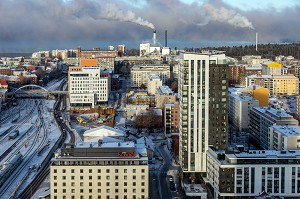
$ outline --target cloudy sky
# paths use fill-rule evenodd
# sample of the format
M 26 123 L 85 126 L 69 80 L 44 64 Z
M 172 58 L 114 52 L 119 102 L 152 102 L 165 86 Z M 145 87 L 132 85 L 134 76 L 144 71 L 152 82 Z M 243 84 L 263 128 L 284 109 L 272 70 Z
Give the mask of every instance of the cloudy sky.
M 17 51 L 27 51 L 75 48 L 80 45 L 83 49 L 89 49 L 93 47 L 99 47 L 106 49 L 107 45 L 125 44 L 129 48 L 139 48 L 139 43 L 151 39 L 153 27 L 157 30 L 157 36 L 160 43 L 164 45 L 164 31 L 168 29 L 168 43 L 170 47 L 195 47 L 243 44 L 253 44 L 255 40 L 255 32 L 259 32 L 259 43 L 294 41 L 299 41 L 300 33 L 300 0 L 294 0 L 37 0 L 0 0 L 0 52 Z

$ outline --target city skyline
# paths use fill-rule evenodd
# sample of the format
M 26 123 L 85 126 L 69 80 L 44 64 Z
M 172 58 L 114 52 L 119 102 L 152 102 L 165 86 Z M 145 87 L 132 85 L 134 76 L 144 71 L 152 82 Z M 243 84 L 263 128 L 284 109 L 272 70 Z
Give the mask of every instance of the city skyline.
M 233 0 L 171 0 L 165 1 L 151 0 L 109 1 L 103 1 L 83 0 L 79 1 L 75 0 L 36 1 L 30 0 L 22 1 L 18 0 L 10 1 L 5 0 L 0 3 L 0 16 L 4 19 L 0 23 L 1 27 L 0 34 L 0 52 L 26 51 L 31 52 L 37 50 L 60 48 L 65 49 L 75 48 L 81 46 L 88 48 L 99 46 L 104 49 L 108 45 L 124 44 L 129 48 L 138 48 L 139 43 L 151 39 L 153 27 L 158 31 L 158 40 L 162 45 L 164 41 L 164 30 L 168 30 L 169 46 L 181 48 L 186 47 L 196 47 L 251 44 L 255 44 L 255 33 L 259 32 L 259 43 L 297 42 L 299 31 L 296 26 L 299 14 L 296 9 L 300 7 L 300 2 L 293 0 L 284 3 L 279 1 L 265 1 L 261 3 L 257 1 L 245 2 Z

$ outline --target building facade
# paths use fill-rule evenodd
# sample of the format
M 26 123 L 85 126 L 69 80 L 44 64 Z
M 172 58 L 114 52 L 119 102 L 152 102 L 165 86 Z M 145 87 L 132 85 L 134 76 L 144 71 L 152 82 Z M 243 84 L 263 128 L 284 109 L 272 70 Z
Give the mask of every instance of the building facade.
M 111 83 L 111 79 L 110 75 L 107 70 L 102 70 L 98 67 L 70 67 L 68 77 L 68 85 L 70 100 L 70 106 L 77 107 L 90 107 L 94 108 L 95 104 L 107 103 L 109 98 Z
M 267 88 L 272 96 L 277 95 L 298 95 L 299 93 L 299 79 L 296 77 L 292 75 L 252 75 L 247 77 L 247 82 L 246 86 L 254 85 L 258 85 L 262 87 Z
M 275 125 L 269 128 L 269 135 L 270 139 L 269 146 L 269 150 L 299 150 L 300 148 L 300 128 L 299 126 L 289 125 L 279 126 L 281 125 Z
M 250 137 L 253 141 L 255 143 L 260 147 L 265 150 L 269 149 L 270 138 L 269 131 L 269 127 L 273 126 L 274 125 L 298 125 L 298 121 L 293 118 L 294 117 L 282 111 L 277 110 L 270 107 L 254 107 L 250 109 L 250 118 L 249 125 Z
M 177 102 L 173 104 L 165 104 L 164 109 L 164 124 L 165 136 L 169 137 L 173 135 L 174 136 L 178 136 L 179 130 L 179 118 L 180 114 L 179 109 L 179 103 Z
M 155 73 L 159 76 L 163 83 L 163 85 L 165 85 L 169 82 L 170 76 L 170 67 L 171 66 L 162 64 L 160 65 L 136 65 L 131 68 L 131 87 L 136 88 L 141 87 L 141 85 L 145 85 L 147 87 L 148 80 L 149 74 L 154 73 Z
M 174 104 L 176 101 L 176 96 L 175 96 L 173 91 L 167 86 L 160 86 L 157 90 L 155 98 L 156 103 L 156 107 L 163 109 L 165 104 Z
M 180 56 L 181 60 L 179 72 L 179 96 L 180 102 L 179 153 L 179 161 L 183 172 L 189 175 L 189 173 L 205 173 L 207 168 L 206 163 L 206 152 L 210 144 L 218 148 L 226 148 L 227 144 L 228 106 L 228 100 L 227 91 L 228 87 L 227 74 L 228 67 L 226 63 L 226 58 L 224 53 L 214 52 L 192 53 L 181 53 Z
M 235 129 L 235 130 L 240 131 L 246 130 L 250 127 L 248 127 L 249 123 L 249 112 L 250 108 L 254 107 L 259 106 L 259 101 L 255 99 L 249 95 L 245 93 L 235 92 L 234 91 L 229 94 L 229 123 L 231 123 Z
M 252 150 L 248 152 L 233 152 L 215 151 L 209 148 L 208 155 L 208 167 L 207 177 L 209 182 L 213 189 L 213 198 L 217 199 L 246 198 L 258 196 L 260 193 L 265 192 L 277 197 L 294 198 L 300 195 L 300 150 L 290 151 L 256 150 Z
M 144 199 L 148 198 L 148 182 L 149 178 L 148 159 L 147 154 L 139 153 L 133 142 L 101 143 L 80 143 L 75 146 L 71 145 L 65 145 L 52 161 L 50 168 L 50 185 L 51 199 L 59 199 L 63 198 L 70 199 L 86 199 L 90 198 L 97 199 Z
M 148 94 L 153 95 L 155 95 L 157 90 L 157 87 L 158 89 L 161 85 L 162 87 L 162 82 L 159 76 L 155 74 L 150 74 L 148 78 L 147 86 Z

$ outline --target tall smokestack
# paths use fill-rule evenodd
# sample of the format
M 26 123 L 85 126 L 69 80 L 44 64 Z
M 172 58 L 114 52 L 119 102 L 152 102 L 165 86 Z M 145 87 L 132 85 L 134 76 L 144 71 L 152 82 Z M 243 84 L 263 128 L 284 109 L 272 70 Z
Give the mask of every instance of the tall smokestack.
M 156 30 L 154 28 L 153 33 L 153 44 L 156 45 Z
M 165 30 L 165 47 L 169 46 L 167 44 L 167 30 Z
M 256 53 L 258 50 L 258 33 L 256 31 Z

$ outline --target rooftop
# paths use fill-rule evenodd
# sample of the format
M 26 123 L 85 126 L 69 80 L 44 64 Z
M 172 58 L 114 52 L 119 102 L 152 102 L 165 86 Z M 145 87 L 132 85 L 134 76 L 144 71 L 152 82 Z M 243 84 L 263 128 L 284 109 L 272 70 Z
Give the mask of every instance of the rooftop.
M 273 128 L 281 133 L 286 136 L 300 136 L 300 126 L 292 125 L 286 125 L 284 126 L 280 125 L 276 125 L 271 127 Z

